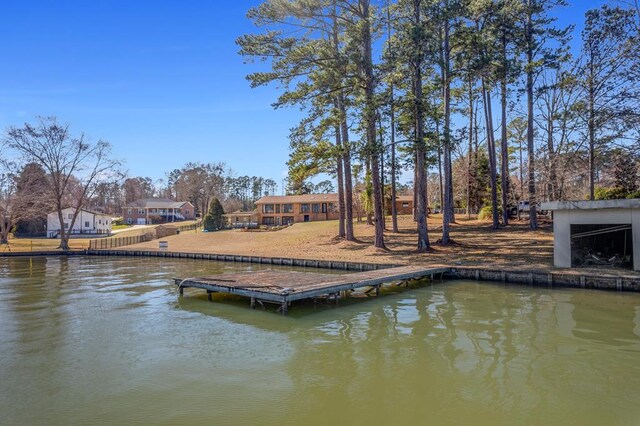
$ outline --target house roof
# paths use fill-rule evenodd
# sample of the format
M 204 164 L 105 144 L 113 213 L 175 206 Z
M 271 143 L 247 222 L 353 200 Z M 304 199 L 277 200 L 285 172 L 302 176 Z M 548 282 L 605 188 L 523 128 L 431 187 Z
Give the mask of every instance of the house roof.
M 189 202 L 185 201 L 174 201 L 169 199 L 153 198 L 147 199 L 139 199 L 128 205 L 124 208 L 181 208 L 185 204 Z
M 256 204 L 268 204 L 297 203 L 332 202 L 338 202 L 338 194 L 334 193 L 330 193 L 326 194 L 309 194 L 299 195 L 277 196 L 267 196 L 263 197 L 256 201 Z
M 111 217 L 111 215 L 99 212 L 93 211 L 86 209 L 80 209 L 81 212 L 83 212 L 99 216 L 104 216 Z M 75 211 L 76 210 L 72 207 L 68 207 L 64 209 L 63 208 L 63 212 L 69 210 Z M 49 215 L 57 215 L 57 211 L 52 211 L 54 212 L 50 212 Z
M 257 211 L 249 212 L 235 211 L 237 212 L 227 213 L 223 214 L 223 216 L 255 216 L 259 213 L 255 212 Z
M 640 208 L 640 199 L 619 199 L 615 200 L 598 200 L 590 201 L 586 200 L 574 201 L 554 201 L 542 203 L 540 208 L 547 210 L 586 210 L 609 209 L 636 209 Z
M 412 195 L 399 195 L 395 197 L 397 201 L 409 201 L 413 202 L 414 200 L 414 196 Z

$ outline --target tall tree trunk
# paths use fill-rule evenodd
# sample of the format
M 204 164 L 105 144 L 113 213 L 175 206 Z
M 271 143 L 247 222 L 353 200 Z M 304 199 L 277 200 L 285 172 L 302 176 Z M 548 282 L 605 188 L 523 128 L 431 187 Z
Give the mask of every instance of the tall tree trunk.
M 595 164 L 595 147 L 596 143 L 595 112 L 595 105 L 594 71 L 593 64 L 591 61 L 590 66 L 590 74 L 588 77 L 588 135 L 589 157 L 589 200 L 595 200 L 595 179 L 596 175 Z
M 340 117 L 340 123 L 339 128 L 335 131 L 341 133 L 341 158 L 343 169 L 344 196 L 345 208 L 345 237 L 347 241 L 354 241 L 353 216 L 353 190 L 349 136 L 346 110 L 344 90 L 340 89 L 337 93 L 337 106 Z M 333 5 L 334 9 L 332 35 L 333 47 L 336 57 L 340 56 L 337 17 L 337 8 L 336 1 L 334 0 Z
M 394 87 L 393 80 L 390 84 L 390 133 L 391 151 L 390 155 L 391 167 L 391 205 L 392 227 L 392 233 L 399 233 L 398 225 L 396 200 L 397 196 L 396 185 L 396 161 L 395 138 L 395 110 Z M 388 33 L 387 38 L 389 43 L 391 39 L 391 24 L 390 5 L 388 2 L 387 9 Z M 391 49 L 389 44 L 389 54 L 392 54 Z
M 477 181 L 479 174 L 479 133 L 480 123 L 478 122 L 479 112 L 479 106 L 477 103 L 476 106 L 474 116 L 474 178 L 476 179 L 474 184 L 475 186 L 475 194 L 474 203 L 475 211 L 478 212 L 480 208 L 481 202 L 479 187 L 477 187 Z
M 507 77 L 508 73 L 507 69 L 508 65 L 507 56 L 507 35 L 503 29 L 502 36 L 502 48 L 503 74 L 501 77 L 501 118 L 502 122 L 501 133 L 501 172 L 502 202 L 502 214 L 503 224 L 507 225 L 509 221 L 509 209 L 508 205 L 509 191 L 509 159 L 507 133 Z
M 553 136 L 555 129 L 553 121 L 553 112 L 551 112 L 547 124 L 547 145 L 549 156 L 548 164 L 549 166 L 549 177 L 548 192 L 550 200 L 558 200 L 558 190 L 557 167 L 557 163 L 554 140 Z
M 381 192 L 380 196 L 382 201 L 383 217 L 383 226 L 384 230 L 387 230 L 386 223 L 386 214 L 387 216 L 385 193 L 385 147 L 383 135 L 383 131 L 381 115 L 378 113 L 378 121 L 380 140 L 380 145 L 381 149 L 380 154 L 380 168 L 381 184 L 380 186 Z
M 364 22 L 362 24 L 362 39 L 364 55 L 362 64 L 363 68 L 365 92 L 365 114 L 367 149 L 371 159 L 371 174 L 373 194 L 375 235 L 374 242 L 374 246 L 378 248 L 385 248 L 384 239 L 384 220 L 382 208 L 379 156 L 379 151 L 376 140 L 375 93 L 375 81 L 373 69 L 371 27 L 370 0 L 360 0 Z
M 490 92 L 487 91 L 485 82 L 483 77 L 482 82 L 482 87 L 484 108 L 486 124 L 488 156 L 489 158 L 491 187 L 491 203 L 492 207 L 493 229 L 499 229 L 499 221 L 497 193 L 497 180 L 496 171 L 497 173 L 496 160 L 495 145 L 493 124 Z
M 392 224 L 392 232 L 397 233 L 399 232 L 398 225 L 396 200 L 397 196 L 396 179 L 396 161 L 395 138 L 395 113 L 393 103 L 393 85 L 391 88 L 391 108 L 390 115 L 391 137 L 391 202 Z
M 424 125 L 422 79 L 422 50 L 421 41 L 418 37 L 414 37 L 414 54 L 412 83 L 414 110 L 414 119 L 416 162 L 416 189 L 415 189 L 417 205 L 416 206 L 416 215 L 418 236 L 417 247 L 417 251 L 426 251 L 429 247 L 429 243 L 426 212 L 427 211 L 426 176 L 425 157 L 424 134 Z M 413 24 L 417 27 L 421 25 L 421 0 L 414 0 L 413 3 L 414 20 Z
M 336 159 L 337 163 L 337 174 L 338 196 L 339 219 L 338 226 L 338 238 L 344 238 L 346 234 L 345 229 L 345 206 L 344 187 L 343 164 L 342 154 L 338 154 Z M 336 147 L 342 147 L 341 132 L 339 125 L 335 125 L 335 139 Z
M 452 157 L 451 150 L 452 146 L 451 139 L 451 87 L 450 54 L 450 34 L 449 7 L 449 0 L 445 0 L 444 4 L 445 20 L 444 22 L 443 57 L 442 71 L 443 75 L 443 93 L 444 115 L 444 144 L 443 148 L 444 176 L 444 196 L 443 217 L 443 227 L 442 244 L 448 244 L 450 240 L 450 224 L 455 222 L 453 188 Z
M 417 222 L 417 205 L 418 183 L 418 174 L 417 159 L 417 155 L 418 154 L 414 155 L 414 178 L 413 183 L 414 181 L 413 200 L 413 220 Z
M 467 168 L 467 191 L 466 195 L 467 201 L 467 209 L 466 207 L 467 218 L 470 219 L 471 215 L 471 193 L 472 171 L 472 163 L 473 141 L 474 113 L 474 102 L 473 83 L 470 76 L 468 80 L 469 114 L 469 139 L 468 143 Z
M 528 160 L 528 176 L 529 180 L 528 184 L 530 228 L 534 230 L 538 228 L 536 201 L 535 174 L 534 130 L 534 111 L 533 72 L 532 68 L 534 58 L 532 11 L 532 0 L 528 0 L 529 11 L 527 16 L 526 31 L 527 42 L 526 46 L 527 52 L 527 71 L 526 80 L 527 102 L 527 138 Z
M 60 228 L 59 233 L 60 239 L 60 243 L 58 248 L 62 250 L 69 250 L 69 246 L 68 241 L 69 237 L 67 231 L 64 226 L 64 220 L 62 211 L 63 207 L 58 203 L 57 210 Z M 69 232 L 72 230 L 70 225 Z
M 436 119 L 435 128 L 435 134 L 437 143 L 438 163 L 439 195 L 439 203 L 440 211 L 443 212 L 444 210 L 444 195 L 443 174 L 442 147 L 440 133 L 439 125 L 439 121 Z
M 339 94 L 339 106 L 341 118 L 342 150 L 342 159 L 344 168 L 345 202 L 345 220 L 346 224 L 345 228 L 346 234 L 346 240 L 351 241 L 355 241 L 353 222 L 353 184 L 352 179 L 351 156 L 348 127 L 344 97 L 342 90 Z
M 371 208 L 373 203 L 373 196 L 372 192 L 373 192 L 369 186 L 370 184 L 372 187 L 371 178 L 371 158 L 370 156 L 365 159 L 365 183 L 367 194 L 367 202 L 370 208 L 367 209 L 366 214 L 366 221 L 367 225 L 372 225 L 374 224 L 372 212 Z

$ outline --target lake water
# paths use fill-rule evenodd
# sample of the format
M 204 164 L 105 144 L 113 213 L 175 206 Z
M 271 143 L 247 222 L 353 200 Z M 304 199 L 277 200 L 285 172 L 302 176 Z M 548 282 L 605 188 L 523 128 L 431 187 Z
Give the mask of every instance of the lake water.
M 294 306 L 286 318 L 271 311 L 249 310 L 247 300 L 207 301 L 205 291 L 186 291 L 183 298 L 178 297 L 171 278 L 255 269 L 260 266 L 197 261 L 138 258 L 0 258 L 0 424 L 174 424 L 411 425 L 433 423 L 514 424 L 640 424 L 640 294 L 576 290 L 552 290 L 465 281 L 452 281 L 419 287 L 367 300 L 355 300 L 335 308 L 325 305 Z

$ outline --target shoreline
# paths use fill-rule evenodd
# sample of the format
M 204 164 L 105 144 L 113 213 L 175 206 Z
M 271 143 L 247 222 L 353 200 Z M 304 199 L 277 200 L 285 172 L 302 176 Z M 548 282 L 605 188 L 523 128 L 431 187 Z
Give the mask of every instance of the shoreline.
M 535 269 L 482 267 L 439 264 L 433 264 L 430 266 L 446 268 L 443 279 L 463 279 L 498 282 L 536 287 L 591 289 L 624 292 L 640 292 L 640 274 L 631 271 L 604 269 L 563 269 L 559 268 Z M 0 258 L 19 257 L 76 256 L 140 257 L 182 259 L 243 263 L 350 271 L 369 271 L 401 267 L 407 264 L 398 264 L 338 261 L 313 259 L 236 255 L 211 253 L 124 249 L 122 250 L 94 250 L 56 251 L 0 253 Z

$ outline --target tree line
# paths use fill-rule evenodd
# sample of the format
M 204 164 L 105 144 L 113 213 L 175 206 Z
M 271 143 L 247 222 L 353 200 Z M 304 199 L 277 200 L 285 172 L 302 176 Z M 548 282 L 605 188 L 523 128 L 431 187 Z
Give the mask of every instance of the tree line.
M 290 130 L 289 180 L 300 183 L 323 172 L 336 177 L 339 200 L 339 236 L 353 241 L 353 169 L 363 168 L 375 227 L 375 247 L 384 248 L 384 198 L 396 199 L 398 177 L 402 172 L 412 173 L 418 251 L 430 249 L 426 210 L 435 190 L 443 213 L 441 243 L 450 244 L 450 224 L 455 221 L 454 207 L 465 208 L 469 214 L 482 208 L 489 209 L 494 230 L 509 223 L 510 206 L 519 199 L 531 202 L 530 228 L 538 228 L 536 208 L 539 201 L 578 198 L 594 199 L 606 188 L 618 188 L 615 170 L 629 157 L 633 183 L 621 193 L 637 187 L 637 167 L 640 144 L 640 9 L 636 0 L 603 5 L 586 13 L 582 32 L 576 35 L 573 26 L 559 27 L 557 13 L 572 13 L 565 0 L 266 0 L 247 13 L 259 30 L 236 39 L 246 62 L 260 62 L 260 70 L 247 75 L 252 88 L 275 83 L 281 90 L 273 108 L 296 106 L 305 111 L 304 118 Z M 391 231 L 398 232 L 396 210 L 392 201 Z
M 124 208 L 139 199 L 152 198 L 164 198 L 179 201 L 190 201 L 203 218 L 215 198 L 226 211 L 253 210 L 257 199 L 265 195 L 274 195 L 279 187 L 273 179 L 253 176 L 236 176 L 233 171 L 222 163 L 205 163 L 189 162 L 179 169 L 174 169 L 166 174 L 166 180 L 155 181 L 149 177 L 130 177 L 124 168 L 124 162 L 113 155 L 111 145 L 103 140 L 93 141 L 83 134 L 75 134 L 68 124 L 62 124 L 54 117 L 38 117 L 34 123 L 27 123 L 22 127 L 11 126 L 7 129 L 3 138 L 0 154 L 0 243 L 7 243 L 10 231 L 27 234 L 40 232 L 46 224 L 46 215 L 52 212 L 56 213 L 60 223 L 69 222 L 72 230 L 80 209 L 89 209 L 116 216 L 122 215 Z M 60 231 L 61 248 L 68 249 L 69 232 L 63 227 Z M 63 210 L 70 207 L 75 209 L 71 218 L 63 218 Z

